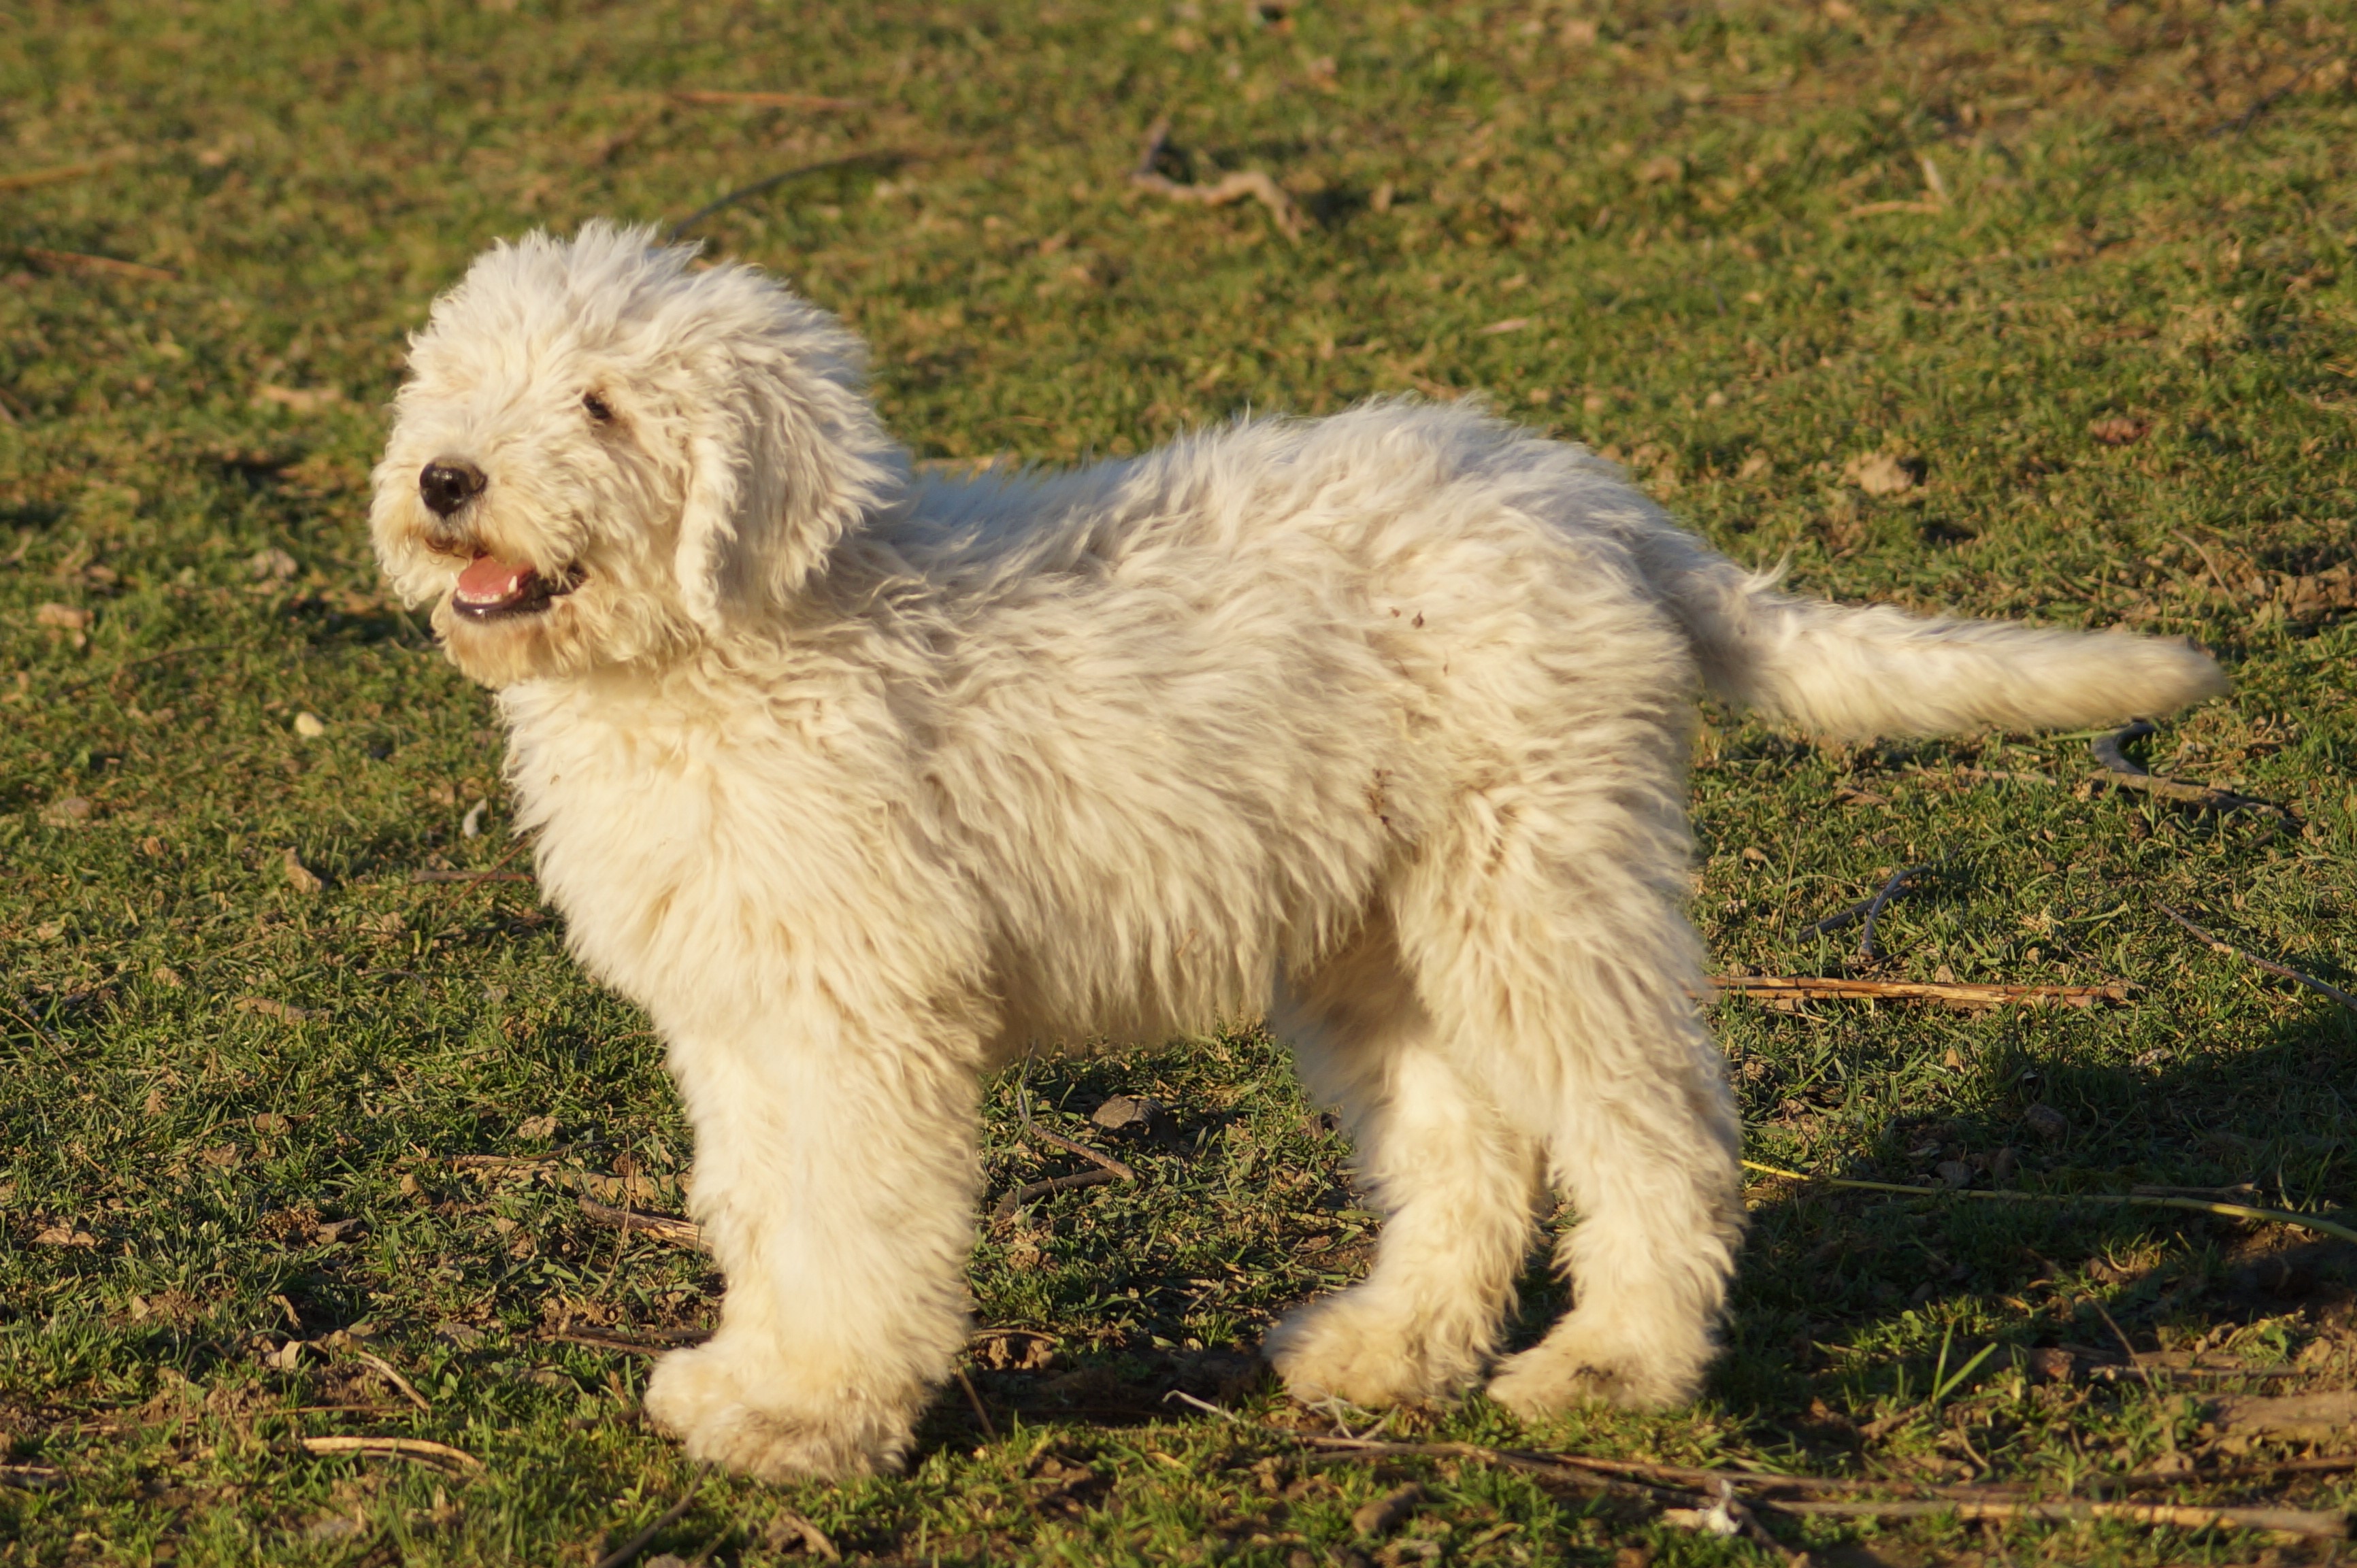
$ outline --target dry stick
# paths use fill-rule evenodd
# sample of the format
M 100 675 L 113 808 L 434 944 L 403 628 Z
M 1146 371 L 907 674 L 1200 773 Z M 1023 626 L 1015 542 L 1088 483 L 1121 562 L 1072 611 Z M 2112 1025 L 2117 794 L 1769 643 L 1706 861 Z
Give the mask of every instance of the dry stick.
M 2054 1003 L 2087 1008 L 2101 1003 L 2124 1004 L 2129 1000 L 2127 987 L 2118 983 L 2097 986 L 2072 985 L 1997 984 L 1949 982 L 1881 982 L 1824 977 L 1750 976 L 1715 976 L 1710 983 L 1717 991 L 1769 998 L 1893 1000 L 1927 1000 L 1971 1009 L 2006 1004 Z
M 1138 1179 L 1134 1168 L 1078 1141 L 1067 1138 L 1033 1124 L 1027 1124 L 1027 1132 L 1032 1136 L 1057 1148 L 1077 1155 L 1092 1162 L 1121 1180 L 1133 1182 Z
M 144 282 L 177 282 L 178 274 L 167 270 L 104 256 L 23 245 L 19 250 L 27 258 L 47 268 L 94 273 Z
M 122 150 L 81 163 L 13 174 L 0 174 L 0 191 L 14 191 L 69 181 L 100 172 L 135 155 L 128 150 Z
M 865 153 L 800 166 L 766 177 L 732 191 L 702 207 L 673 225 L 665 237 L 666 243 L 678 242 L 687 231 L 705 218 L 735 203 L 795 179 L 821 173 L 870 166 L 882 173 L 889 173 L 922 156 L 910 150 L 890 149 Z
M 1896 1518 L 1934 1516 L 1951 1512 L 1966 1520 L 2023 1519 L 2069 1522 L 2105 1519 L 2198 1529 L 2221 1526 L 2332 1538 L 2347 1535 L 2346 1518 L 2338 1513 L 2294 1509 L 2071 1501 L 2051 1503 L 1988 1497 L 1992 1488 L 1928 1487 L 1943 1495 L 1933 1500 L 1860 1500 L 1809 1501 L 1753 1498 L 1752 1506 L 1787 1513 Z M 1488 1448 L 1463 1443 L 1406 1444 L 1287 1434 L 1305 1445 L 1332 1450 L 1469 1458 L 1558 1477 L 1594 1490 L 1682 1507 L 1718 1500 L 1690 1489 L 1697 1483 L 1757 1490 L 1788 1487 L 1863 1488 L 1878 1483 L 1717 1471 Z M 1617 1477 L 1640 1475 L 1674 1482 L 1678 1491 Z M 2179 1476 L 2175 1484 L 2199 1483 L 2200 1476 Z
M 495 871 L 477 871 L 419 869 L 411 871 L 409 880 L 414 885 L 442 883 L 529 882 L 535 879 L 531 873 L 506 873 Z
M 597 1223 L 611 1226 L 624 1231 L 644 1230 L 665 1241 L 688 1248 L 701 1248 L 701 1228 L 694 1222 L 672 1217 L 642 1214 L 628 1209 L 610 1207 L 584 1197 L 576 1200 L 584 1216 Z
M 1879 958 L 1873 940 L 1875 924 L 1883 908 L 1900 894 L 1917 890 L 1911 885 L 1914 878 L 1929 873 L 1932 868 L 1926 865 L 1904 868 L 1893 874 L 1881 888 L 1870 897 L 1818 922 L 1810 928 L 1813 934 L 1826 934 L 1862 916 L 1865 923 L 1861 938 L 1860 957 L 1869 960 Z
M 2224 813 L 2238 811 L 2253 811 L 2287 822 L 2294 821 L 2293 813 L 2279 805 L 2226 790 L 2157 778 L 2125 755 L 2124 745 L 2157 733 L 2157 726 L 2145 720 L 2136 720 L 2114 732 L 2093 738 L 2089 750 L 2106 770 L 2104 782 L 2196 808 Z
M 367 1351 L 354 1350 L 355 1359 L 384 1378 L 422 1412 L 430 1412 L 431 1405 L 406 1379 L 387 1361 Z
M 2357 996 L 2298 971 L 2266 959 L 2223 940 L 2169 906 L 2157 905 L 2159 911 L 2201 940 L 2214 952 L 2239 957 L 2267 972 L 2288 979 L 2315 991 L 2352 1010 L 2357 1012 Z
M 1211 206 L 1225 205 L 1250 197 L 1268 209 L 1279 230 L 1289 242 L 1297 242 L 1303 227 L 1297 208 L 1289 196 L 1265 173 L 1258 171 L 1230 173 L 1213 185 L 1178 183 L 1157 172 L 1153 166 L 1167 144 L 1170 124 L 1168 116 L 1157 119 L 1148 132 L 1139 161 L 1128 177 L 1131 185 L 1176 199 Z
M 955 1375 L 976 1418 L 986 1440 L 996 1442 L 997 1437 L 995 1426 L 978 1393 L 964 1369 L 960 1367 L 955 1369 Z
M 1120 1179 L 1113 1171 L 1099 1169 L 1036 1182 L 1013 1189 L 1002 1196 L 993 1208 L 993 1219 L 1008 1219 L 1025 1205 L 1053 1193 L 1101 1185 Z
M 1919 1501 L 1761 1501 L 1761 1507 L 1788 1514 L 1901 1519 L 1951 1515 L 1964 1521 L 2029 1520 L 2049 1522 L 2088 1522 L 2105 1520 L 2191 1530 L 2220 1528 L 2268 1530 L 2283 1534 L 2324 1539 L 2346 1539 L 2349 1526 L 2345 1514 L 2301 1509 L 2089 1501 L 1967 1501 L 1944 1499 Z
M 429 1440 L 387 1436 L 307 1436 L 295 1439 L 297 1444 L 313 1455 L 325 1456 L 382 1455 L 429 1460 L 447 1460 L 471 1469 L 482 1469 L 482 1461 L 461 1450 Z
M 674 90 L 669 96 L 675 102 L 697 106 L 740 107 L 807 110 L 815 112 L 856 110 L 866 106 L 861 100 L 793 92 L 710 90 Z
M 700 1477 L 685 1494 L 663 1514 L 619 1548 L 597 1560 L 595 1568 L 619 1568 L 632 1561 L 659 1532 L 683 1515 L 705 1488 L 708 1477 Z
M 2041 1194 L 1993 1189 L 1956 1189 L 1833 1177 L 1797 1172 L 1744 1159 L 1739 1163 L 1746 1168 L 1787 1180 L 1854 1190 L 1993 1201 L 2071 1205 L 2075 1204 L 2164 1208 L 2293 1226 L 2357 1243 L 2357 1230 L 2309 1215 L 2181 1197 L 2142 1195 L 2091 1194 Z

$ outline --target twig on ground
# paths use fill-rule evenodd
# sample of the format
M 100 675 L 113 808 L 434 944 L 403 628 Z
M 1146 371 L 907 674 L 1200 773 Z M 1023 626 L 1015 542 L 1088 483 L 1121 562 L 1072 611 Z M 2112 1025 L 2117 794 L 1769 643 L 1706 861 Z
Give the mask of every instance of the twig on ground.
M 1937 1187 L 1824 1176 L 1792 1171 L 1749 1160 L 1739 1162 L 1746 1168 L 1782 1179 L 1846 1189 L 1979 1200 L 2066 1205 L 2074 1204 L 2165 1208 L 2292 1226 L 2357 1243 L 2357 1230 L 2313 1216 L 2189 1198 L 2132 1194 L 2044 1194 L 1990 1189 Z
M 164 269 L 104 256 L 31 246 L 22 246 L 18 249 L 26 258 L 47 269 L 91 273 L 145 282 L 177 282 L 178 274 Z
M 381 1375 L 422 1412 L 431 1412 L 431 1405 L 401 1373 L 383 1359 L 365 1350 L 354 1350 L 354 1359 Z
M 1903 868 L 1891 875 L 1877 894 L 1816 923 L 1809 929 L 1814 934 L 1826 934 L 1856 919 L 1864 918 L 1859 951 L 1863 959 L 1873 960 L 1881 957 L 1874 943 L 1874 927 L 1885 905 L 1903 894 L 1915 891 L 1914 879 L 1932 871 L 1928 865 Z
M 70 181 L 101 172 L 114 165 L 136 156 L 134 149 L 118 149 L 79 163 L 10 174 L 0 174 L 0 191 L 15 191 Z
M 671 1348 L 699 1343 L 709 1337 L 711 1330 L 701 1328 L 650 1331 L 642 1336 L 634 1337 L 568 1328 L 544 1331 L 532 1337 L 541 1342 L 564 1343 L 625 1353 L 656 1355 Z
M 103 673 L 89 676 L 59 688 L 52 695 L 55 699 L 72 695 L 93 685 L 108 683 L 132 670 L 209 652 L 228 650 L 237 645 L 228 643 L 215 643 L 168 650 L 126 661 Z
M 800 166 L 775 174 L 732 191 L 702 207 L 673 225 L 665 236 L 666 242 L 676 242 L 699 221 L 731 205 L 796 179 L 824 173 L 866 168 L 888 174 L 922 156 L 910 150 L 888 149 L 864 153 Z
M 2342 1513 L 2303 1509 L 2090 1501 L 1938 1500 L 1766 1501 L 1760 1506 L 1788 1514 L 1896 1519 L 1951 1515 L 1964 1521 L 2030 1520 L 2044 1522 L 2086 1522 L 2110 1520 L 2196 1530 L 2217 1528 L 2266 1530 L 2282 1534 L 2323 1539 L 2346 1539 L 2349 1522 Z
M 1953 982 L 1882 982 L 1828 977 L 1746 976 L 1715 976 L 1710 983 L 1717 993 L 1745 994 L 1773 1003 L 1778 1000 L 1921 1000 L 1970 1010 L 2003 1005 L 2057 1004 L 2083 1008 L 2103 1004 L 2126 1004 L 2129 999 L 2128 988 L 2120 983 L 2098 986 L 1975 983 Z
M 1931 1499 L 1800 1500 L 1752 1496 L 1750 1506 L 1790 1514 L 1906 1518 L 1953 1513 L 1965 1520 L 2022 1519 L 2059 1521 L 2110 1520 L 2196 1529 L 2217 1527 L 2274 1530 L 2298 1535 L 2340 1539 L 2347 1534 L 2346 1517 L 2335 1511 L 2087 1501 L 2044 1502 L 2019 1498 L 2018 1486 L 1915 1486 L 1910 1483 L 1754 1474 L 1493 1448 L 1461 1443 L 1395 1443 L 1307 1435 L 1266 1428 L 1306 1446 L 1333 1451 L 1464 1458 L 1555 1476 L 1587 1489 L 1687 1509 L 1730 1501 L 1726 1489 L 1861 1491 L 1880 1487 L 1934 1492 Z M 2194 1472 L 2169 1477 L 2151 1477 L 2149 1484 L 2197 1484 L 2212 1478 Z M 1791 1559 L 1790 1550 L 1766 1538 L 1753 1520 L 1744 1532 Z M 2336 1460 L 2333 1468 L 2357 1467 L 2357 1455 Z M 1727 1510 L 1740 1524 L 1746 1520 L 1734 1503 Z
M 2199 939 L 2215 953 L 2238 957 L 2266 972 L 2295 982 L 2325 996 L 2353 1011 L 2357 1011 L 2357 997 L 2345 991 L 2287 966 L 2267 960 L 2222 940 L 2168 905 L 2157 905 L 2159 911 Z
M 700 1249 L 702 1244 L 700 1227 L 692 1221 L 673 1217 L 644 1214 L 623 1208 L 610 1207 L 585 1197 L 576 1199 L 581 1213 L 595 1222 L 625 1230 L 642 1230 L 666 1242 L 684 1247 Z
M 490 871 L 417 869 L 410 872 L 409 880 L 414 885 L 447 883 L 465 884 L 491 882 L 512 883 L 531 882 L 534 880 L 533 874 Z
M 660 1531 L 674 1522 L 684 1514 L 705 1489 L 709 1478 L 708 1474 L 700 1476 L 683 1497 L 661 1516 L 620 1546 L 597 1560 L 594 1568 L 619 1568 L 634 1560 Z
M 975 1388 L 964 1369 L 961 1367 L 955 1369 L 955 1375 L 986 1440 L 996 1442 L 997 1435 L 995 1426 Z
M 671 91 L 670 97 L 677 102 L 703 106 L 794 109 L 817 112 L 855 110 L 866 106 L 861 100 L 796 92 L 686 89 Z
M 1139 161 L 1128 176 L 1130 185 L 1176 199 L 1209 206 L 1226 205 L 1247 198 L 1259 201 L 1270 212 L 1281 233 L 1290 242 L 1297 242 L 1304 228 L 1297 203 L 1266 174 L 1258 170 L 1230 173 L 1212 184 L 1183 184 L 1159 173 L 1154 166 L 1168 141 L 1170 124 L 1167 116 L 1157 120 L 1149 130 Z
M 1105 1184 L 1121 1178 L 1112 1170 L 1098 1169 L 1028 1184 L 1005 1193 L 993 1207 L 994 1219 L 1010 1219 L 1023 1206 L 1052 1193 Z
M 780 1539 L 788 1530 L 800 1537 L 806 1550 L 828 1562 L 841 1562 L 841 1552 L 823 1530 L 809 1519 L 791 1509 L 782 1509 L 775 1516 L 767 1534 L 772 1545 L 780 1544 Z
M 1054 1147 L 1083 1157 L 1121 1180 L 1133 1182 L 1138 1179 L 1134 1168 L 1078 1141 L 1064 1137 L 1032 1123 L 1027 1123 L 1027 1131 L 1029 1135 Z
M 294 1441 L 306 1451 L 319 1456 L 355 1455 L 390 1455 L 435 1463 L 454 1464 L 465 1469 L 481 1469 L 483 1461 L 459 1449 L 429 1440 L 388 1436 L 303 1436 Z
M 2288 822 L 2296 820 L 2288 810 L 2274 803 L 2226 790 L 2158 778 L 2126 756 L 2124 745 L 2157 733 L 2157 726 L 2146 720 L 2137 720 L 2090 741 L 2090 751 L 2106 770 L 2103 781 L 2194 808 L 2224 813 L 2240 811 L 2254 811 Z

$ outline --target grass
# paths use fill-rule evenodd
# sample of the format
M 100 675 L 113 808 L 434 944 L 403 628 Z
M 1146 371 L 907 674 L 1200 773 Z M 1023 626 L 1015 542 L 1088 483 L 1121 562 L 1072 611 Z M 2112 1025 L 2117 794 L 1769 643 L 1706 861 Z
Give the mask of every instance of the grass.
M 2131 1005 L 2081 1014 L 1716 1006 L 1755 1158 L 1858 1177 L 2097 1191 L 2251 1184 L 2256 1204 L 2347 1216 L 2357 1018 L 2187 939 L 2158 904 L 2343 987 L 2351 985 L 2357 284 L 2347 5 L 777 5 L 7 0 L 0 10 L 0 1563 L 587 1563 L 700 1487 L 645 1550 L 748 1565 L 797 1556 L 796 1509 L 853 1557 L 884 1563 L 1745 1563 L 1765 1554 L 1476 1462 L 1314 1462 L 1279 1435 L 1168 1402 L 1170 1390 L 1303 1423 L 1243 1359 L 1273 1314 L 1361 1269 L 1376 1226 L 1275 1046 L 1249 1026 L 1136 1058 L 1035 1065 L 1022 1091 L 1041 1123 L 1118 1149 L 1142 1174 L 980 1224 L 972 1278 L 982 1325 L 970 1375 L 996 1435 L 949 1390 L 907 1476 L 831 1488 L 701 1478 L 635 1415 L 645 1359 L 610 1347 L 707 1323 L 716 1283 L 694 1254 L 585 1221 L 577 1195 L 671 1208 L 690 1144 L 643 1020 L 581 979 L 526 883 L 413 881 L 510 855 L 491 713 L 377 586 L 361 521 L 384 404 L 427 301 L 492 237 L 599 214 L 662 220 L 775 171 L 860 156 L 720 210 L 698 226 L 716 252 L 775 266 L 869 337 L 889 421 L 928 459 L 1068 462 L 1250 410 L 1329 411 L 1373 393 L 1479 394 L 1522 421 L 1609 451 L 1725 549 L 1826 595 L 2195 636 L 2230 662 L 2238 688 L 2152 742 L 2155 769 L 2281 801 L 2299 824 L 2201 815 L 2085 786 L 2084 736 L 1819 747 L 1714 713 L 1696 771 L 1697 916 L 1723 968 L 1844 973 L 1852 937 L 1808 929 L 1908 864 L 1936 869 L 1879 923 L 1887 977 L 2136 984 Z M 2101 1475 L 2281 1446 L 2204 1423 L 2213 1392 L 2348 1391 L 2357 1380 L 2350 1251 L 2288 1231 L 2177 1212 L 1952 1203 L 1761 1185 L 1725 1359 L 1695 1408 L 1520 1427 L 1484 1402 L 1393 1418 L 1389 1432 L 1781 1470 L 2087 1487 Z M 1774 1527 L 1825 1562 L 2292 1562 L 2309 1548 L 2211 1531 L 1819 1520 Z M 1267 170 L 1308 217 L 1295 243 L 1256 206 L 1185 207 L 1126 188 L 1146 125 L 1168 112 L 1175 177 Z M 2227 1370 L 2111 1382 L 2040 1372 L 2115 1348 L 2113 1324 L 2141 1350 L 2201 1351 Z M 1022 1138 L 1014 1082 L 991 1097 L 991 1190 L 1081 1167 Z M 481 1468 L 307 1454 L 296 1436 L 380 1434 L 447 1444 Z M 2207 1482 L 2179 1497 L 2348 1507 L 2345 1477 Z M 1165 1131 L 1118 1139 L 1083 1119 L 1115 1091 L 1162 1100 Z M 1387 1540 L 1358 1538 L 1353 1509 L 1413 1477 L 1427 1498 Z M 683 101 L 678 90 L 820 93 L 848 109 Z M 1845 475 L 1878 454 L 1918 482 L 1876 496 Z M 1518 1337 L 1563 1303 L 1534 1267 Z

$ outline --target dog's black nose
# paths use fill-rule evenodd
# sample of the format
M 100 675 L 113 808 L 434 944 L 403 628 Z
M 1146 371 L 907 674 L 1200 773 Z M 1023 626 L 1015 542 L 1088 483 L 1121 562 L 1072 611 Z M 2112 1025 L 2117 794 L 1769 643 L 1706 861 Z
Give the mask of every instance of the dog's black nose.
M 445 458 L 428 464 L 420 474 L 420 491 L 425 505 L 437 515 L 447 518 L 484 489 L 488 479 L 480 469 L 462 460 Z

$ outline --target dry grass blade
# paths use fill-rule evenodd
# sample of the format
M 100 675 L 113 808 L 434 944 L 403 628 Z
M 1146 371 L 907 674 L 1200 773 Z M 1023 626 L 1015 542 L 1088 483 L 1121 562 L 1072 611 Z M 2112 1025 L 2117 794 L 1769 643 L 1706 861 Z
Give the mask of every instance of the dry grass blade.
M 482 1461 L 457 1448 L 429 1440 L 390 1436 L 305 1436 L 295 1440 L 303 1449 L 317 1456 L 380 1455 L 402 1457 L 434 1464 L 456 1465 L 464 1469 L 482 1469 Z
M 650 1215 L 608 1206 L 587 1197 L 577 1199 L 581 1212 L 595 1222 L 625 1230 L 644 1231 L 662 1240 L 683 1247 L 701 1249 L 701 1228 L 690 1220 L 666 1216 Z
M 1975 983 L 1953 982 L 1882 982 L 1828 977 L 1716 976 L 1711 983 L 1717 993 L 1747 995 L 1767 1001 L 1843 1000 L 1928 1001 L 1971 1011 L 2008 1004 L 2060 1004 L 2079 1007 L 2125 1004 L 2130 999 L 2127 986 L 2119 983 L 2093 986 Z
M 2204 942 L 2215 953 L 2238 957 L 2266 972 L 2292 981 L 2328 997 L 2352 1011 L 2357 1011 L 2357 996 L 2292 968 L 2261 957 L 2221 939 L 2169 906 L 2158 905 L 2159 911 Z
M 2006 1202 L 2163 1208 L 2291 1226 L 2357 1243 L 2357 1230 L 2313 1216 L 2186 1197 L 2128 1194 L 2043 1194 L 1989 1189 L 1936 1187 L 1815 1176 L 1743 1159 L 1743 1167 L 1782 1179 L 1851 1190 Z

